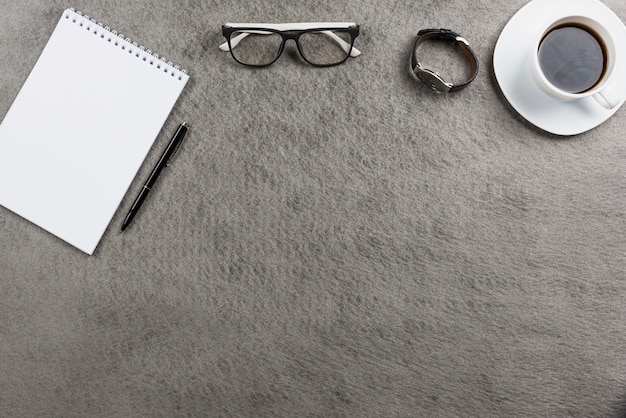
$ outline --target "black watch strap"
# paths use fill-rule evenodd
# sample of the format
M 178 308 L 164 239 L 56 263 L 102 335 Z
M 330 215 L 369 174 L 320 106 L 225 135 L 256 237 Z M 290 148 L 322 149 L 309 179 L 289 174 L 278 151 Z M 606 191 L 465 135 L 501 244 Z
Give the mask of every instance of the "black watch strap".
M 432 88 L 441 91 L 446 91 L 453 92 L 461 90 L 471 83 L 477 77 L 479 66 L 477 58 L 467 40 L 457 33 L 447 29 L 423 29 L 418 32 L 415 44 L 411 57 L 411 69 L 422 81 L 426 82 L 421 75 L 425 73 L 429 79 L 437 78 L 443 87 L 440 89 L 431 85 Z M 446 83 L 438 74 L 430 70 L 423 68 L 419 62 L 416 55 L 416 51 L 419 45 L 425 41 L 434 38 L 445 41 L 449 41 L 455 44 L 457 48 L 467 59 L 471 69 L 471 75 L 469 79 L 459 84 Z

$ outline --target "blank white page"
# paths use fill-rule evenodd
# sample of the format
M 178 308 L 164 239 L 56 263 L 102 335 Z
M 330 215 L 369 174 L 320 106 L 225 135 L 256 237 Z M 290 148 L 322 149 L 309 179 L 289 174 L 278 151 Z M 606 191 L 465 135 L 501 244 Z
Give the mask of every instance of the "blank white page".
M 87 17 L 68 8 L 63 14 L 40 57 L 0 125 L 0 204 L 87 253 L 92 254 L 189 78 L 185 72 L 158 58 Z

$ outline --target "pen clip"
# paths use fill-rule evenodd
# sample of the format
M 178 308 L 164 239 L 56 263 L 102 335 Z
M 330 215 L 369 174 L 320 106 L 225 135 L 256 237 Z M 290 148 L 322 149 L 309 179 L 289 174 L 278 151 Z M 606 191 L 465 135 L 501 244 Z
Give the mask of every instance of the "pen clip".
M 176 156 L 180 149 L 182 144 L 184 141 L 181 140 L 176 146 L 172 154 L 168 160 L 167 166 L 168 164 L 169 166 L 169 162 Z
M 168 159 L 166 166 L 169 166 L 170 161 L 176 156 L 180 149 L 186 135 L 186 131 L 182 134 L 184 135 L 182 139 L 177 143 L 174 150 Z M 182 123 L 179 129 L 184 128 L 187 130 L 186 123 Z

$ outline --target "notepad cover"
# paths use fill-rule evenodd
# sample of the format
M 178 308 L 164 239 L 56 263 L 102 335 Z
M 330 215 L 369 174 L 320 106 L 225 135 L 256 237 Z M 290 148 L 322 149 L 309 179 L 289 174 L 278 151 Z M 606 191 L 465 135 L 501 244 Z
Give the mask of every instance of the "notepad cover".
M 187 74 L 105 27 L 69 8 L 63 14 L 37 62 L 0 125 L 0 204 L 87 253 L 92 254 L 189 78 Z

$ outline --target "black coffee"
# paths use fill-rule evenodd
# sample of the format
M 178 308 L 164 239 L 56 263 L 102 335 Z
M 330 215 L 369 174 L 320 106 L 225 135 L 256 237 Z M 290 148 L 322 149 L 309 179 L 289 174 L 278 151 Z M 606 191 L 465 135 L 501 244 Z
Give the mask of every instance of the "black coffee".
M 563 25 L 553 29 L 546 34 L 540 44 L 538 52 L 539 65 L 546 78 L 556 87 L 568 93 L 582 93 L 594 87 L 602 78 L 606 67 L 606 59 L 605 48 L 597 35 L 589 28 L 581 26 Z

